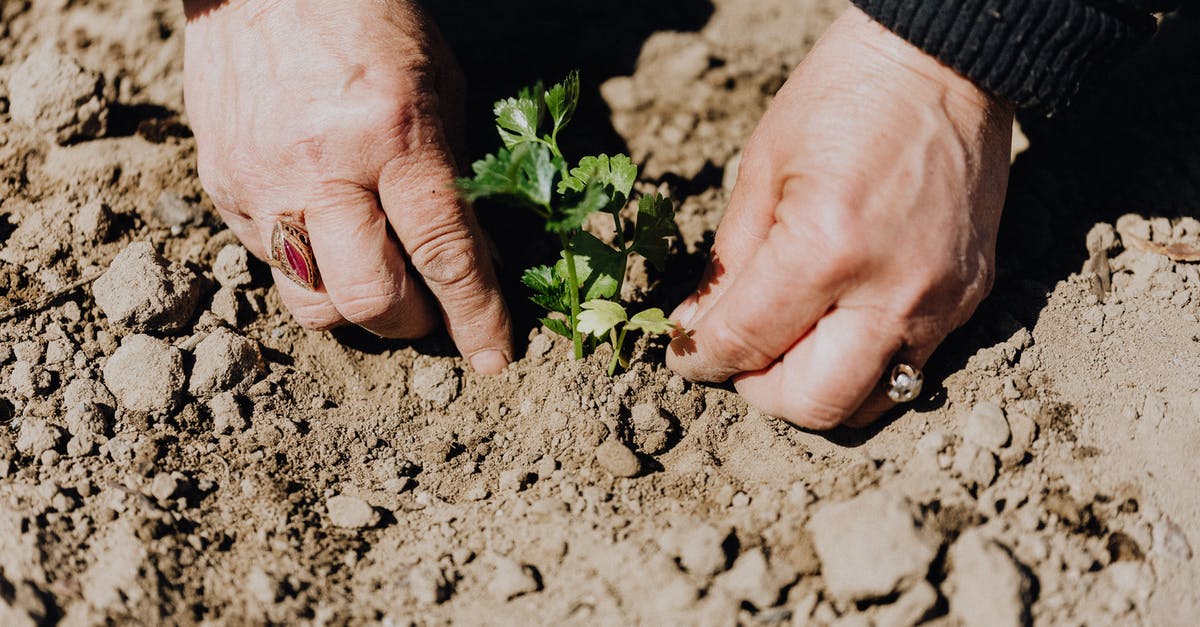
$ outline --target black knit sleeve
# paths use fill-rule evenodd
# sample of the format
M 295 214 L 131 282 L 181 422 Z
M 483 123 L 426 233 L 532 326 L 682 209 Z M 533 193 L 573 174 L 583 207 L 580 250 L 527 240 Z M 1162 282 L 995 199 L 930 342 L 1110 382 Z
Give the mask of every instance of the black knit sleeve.
M 1064 107 L 1090 73 L 1115 61 L 1148 39 L 1154 32 L 1156 21 L 1151 12 L 1172 10 L 1179 0 L 852 0 L 858 7 L 886 27 L 975 82 L 979 87 L 1015 102 L 1018 107 L 1050 115 Z

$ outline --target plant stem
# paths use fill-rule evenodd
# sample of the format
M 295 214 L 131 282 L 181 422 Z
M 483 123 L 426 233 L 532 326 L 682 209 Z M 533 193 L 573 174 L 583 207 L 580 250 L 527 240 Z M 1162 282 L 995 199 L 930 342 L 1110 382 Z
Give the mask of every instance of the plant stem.
M 611 332 L 610 337 L 613 345 L 614 353 L 608 369 L 608 374 L 610 377 L 614 375 L 616 367 L 621 361 L 621 352 L 626 334 L 628 329 L 624 328 L 618 334 L 615 328 Z
M 569 248 L 569 244 L 566 234 L 560 234 L 563 250 L 564 259 L 566 263 L 568 276 L 570 306 L 571 310 L 570 323 L 575 359 L 583 359 L 583 339 L 578 329 L 578 323 L 580 312 L 580 288 L 578 280 L 574 255 Z

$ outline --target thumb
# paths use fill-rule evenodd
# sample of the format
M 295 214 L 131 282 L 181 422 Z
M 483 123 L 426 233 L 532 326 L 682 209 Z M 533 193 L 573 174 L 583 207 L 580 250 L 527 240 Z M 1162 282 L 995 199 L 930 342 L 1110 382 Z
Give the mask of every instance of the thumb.
M 752 137 L 738 167 L 737 179 L 728 205 L 717 231 L 708 263 L 696 290 L 673 311 L 670 317 L 686 326 L 698 319 L 715 303 L 749 261 L 758 247 L 765 240 L 774 220 L 772 209 L 777 199 L 770 180 L 769 169 L 761 162 L 765 157 L 764 151 L 755 148 L 756 142 Z

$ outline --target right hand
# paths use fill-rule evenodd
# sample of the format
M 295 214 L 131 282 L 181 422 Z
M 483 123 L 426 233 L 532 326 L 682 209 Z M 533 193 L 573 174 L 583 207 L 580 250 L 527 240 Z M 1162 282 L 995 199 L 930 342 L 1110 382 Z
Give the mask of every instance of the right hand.
M 710 264 L 698 290 L 671 315 L 690 331 L 673 342 L 667 365 L 694 381 L 730 380 L 748 403 L 769 414 L 815 429 L 868 425 L 893 406 L 882 383 L 892 363 L 903 362 L 921 369 L 940 342 L 968 319 L 992 286 L 996 237 L 1007 183 L 1013 106 L 988 93 L 852 7 L 832 25 L 779 92 L 747 145 L 729 207 L 718 230 Z
M 197 143 L 200 181 L 228 225 L 254 255 L 266 260 L 273 226 L 281 218 L 305 223 L 322 280 L 318 291 L 309 291 L 273 269 L 280 296 L 300 324 L 321 330 L 352 322 L 385 337 L 414 338 L 428 334 L 442 317 L 452 338 L 477 371 L 495 374 L 512 360 L 511 323 L 495 275 L 485 239 L 472 211 L 455 193 L 454 135 L 460 127 L 463 82 L 436 29 L 412 1 L 325 3 L 306 0 L 197 0 L 184 3 L 188 18 L 185 59 L 185 98 Z

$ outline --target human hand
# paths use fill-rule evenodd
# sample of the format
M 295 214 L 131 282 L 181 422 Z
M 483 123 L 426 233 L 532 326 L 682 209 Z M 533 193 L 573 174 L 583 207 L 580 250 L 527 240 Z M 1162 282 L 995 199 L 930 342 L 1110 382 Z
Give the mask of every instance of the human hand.
M 992 285 L 996 234 L 1007 182 L 1013 109 L 853 8 L 841 15 L 784 85 L 746 146 L 735 188 L 715 241 L 712 258 L 698 290 L 671 315 L 689 331 L 673 341 L 667 365 L 693 380 L 729 380 L 752 406 L 805 427 L 827 430 L 842 423 L 863 427 L 892 406 L 881 383 L 891 364 L 902 361 L 921 368 L 946 335 L 966 321 Z
M 453 60 L 437 32 L 412 0 L 360 3 L 253 0 L 197 0 L 186 2 L 185 98 L 197 143 L 200 180 L 227 224 L 254 255 L 267 260 L 272 230 L 278 220 L 302 221 L 307 228 L 322 284 L 313 292 L 272 269 L 281 298 L 301 325 L 320 330 L 352 322 L 382 336 L 414 339 L 434 329 L 440 313 L 453 340 L 478 372 L 497 373 L 512 359 L 511 326 L 482 233 L 473 213 L 454 191 L 456 130 L 461 128 L 462 84 Z

